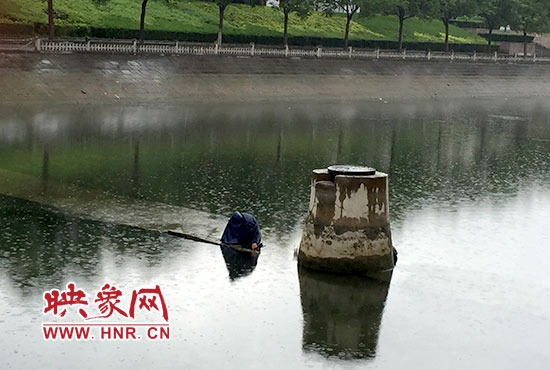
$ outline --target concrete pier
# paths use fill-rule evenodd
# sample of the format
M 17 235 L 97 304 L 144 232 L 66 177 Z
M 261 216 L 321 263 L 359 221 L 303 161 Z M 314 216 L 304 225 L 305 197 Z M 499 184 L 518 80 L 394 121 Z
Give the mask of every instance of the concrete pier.
M 368 167 L 354 166 L 332 166 L 327 169 L 318 169 L 313 171 L 312 175 L 310 203 L 299 249 L 298 260 L 300 265 L 312 269 L 351 274 L 378 274 L 392 269 L 394 265 L 394 251 L 392 246 L 389 219 L 389 208 L 387 174 Z

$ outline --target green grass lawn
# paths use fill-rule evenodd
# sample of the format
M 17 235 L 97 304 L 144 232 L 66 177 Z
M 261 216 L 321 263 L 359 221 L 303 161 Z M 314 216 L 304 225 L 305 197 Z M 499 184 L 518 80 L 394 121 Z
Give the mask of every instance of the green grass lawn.
M 91 0 L 53 0 L 57 15 L 56 24 L 63 26 L 85 26 L 128 29 L 138 29 L 141 7 L 141 0 L 104 0 L 103 3 Z M 146 29 L 153 30 L 188 32 L 212 34 L 217 33 L 218 11 L 215 4 L 195 1 L 179 1 L 151 0 L 148 5 L 146 20 Z M 281 36 L 283 31 L 283 15 L 281 10 L 260 6 L 253 7 L 240 4 L 231 4 L 226 11 L 224 25 L 224 33 L 229 34 Z M 289 20 L 289 36 L 310 36 L 343 38 L 345 23 L 345 17 L 341 14 L 328 17 L 318 12 L 312 12 L 307 18 L 303 19 L 292 13 Z M 39 0 L 0 0 L 0 23 L 19 23 L 24 24 L 47 23 L 46 2 Z M 368 18 L 355 16 L 351 26 L 350 39 L 385 40 L 396 40 L 398 25 L 396 17 L 386 16 L 379 16 Z M 423 20 L 414 18 L 405 22 L 404 41 L 437 42 L 444 42 L 444 26 L 439 20 Z M 484 44 L 485 40 L 460 28 L 450 26 L 450 42 Z

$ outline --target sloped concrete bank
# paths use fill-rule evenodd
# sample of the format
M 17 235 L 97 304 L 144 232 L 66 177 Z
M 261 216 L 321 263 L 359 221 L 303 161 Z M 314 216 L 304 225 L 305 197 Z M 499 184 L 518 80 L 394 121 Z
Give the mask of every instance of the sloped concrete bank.
M 5 53 L 0 55 L 0 101 L 4 103 L 35 102 L 54 100 L 60 102 L 140 101 L 144 102 L 192 100 L 271 100 L 302 99 L 389 100 L 502 97 L 550 96 L 550 67 L 545 65 L 417 61 L 298 59 L 224 57 L 214 56 L 139 56 L 126 55 Z

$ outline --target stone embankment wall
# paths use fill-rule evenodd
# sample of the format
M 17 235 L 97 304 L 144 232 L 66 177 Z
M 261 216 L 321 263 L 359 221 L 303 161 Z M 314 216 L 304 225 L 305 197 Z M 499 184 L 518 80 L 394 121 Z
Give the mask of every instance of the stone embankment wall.
M 374 100 L 386 101 L 408 99 L 550 96 L 550 69 L 548 65 L 503 63 L 493 63 L 384 60 L 355 60 L 201 56 L 155 56 L 137 55 L 5 53 L 0 55 L 0 102 L 7 103 L 52 101 L 61 102 L 95 102 L 110 101 L 133 102 L 175 102 L 183 100 L 251 100 L 316 99 Z

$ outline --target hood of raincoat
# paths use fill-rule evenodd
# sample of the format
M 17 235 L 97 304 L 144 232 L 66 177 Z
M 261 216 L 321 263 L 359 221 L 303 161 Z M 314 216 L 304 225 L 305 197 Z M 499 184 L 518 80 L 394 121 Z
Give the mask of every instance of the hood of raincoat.
M 234 212 L 224 230 L 221 241 L 226 244 L 239 245 L 246 248 L 250 248 L 253 243 L 261 244 L 261 234 L 257 220 L 250 214 L 246 213 Z

